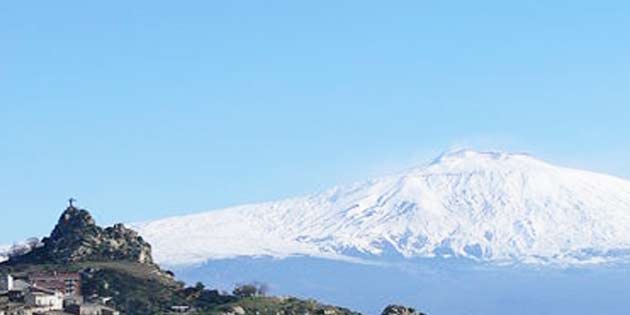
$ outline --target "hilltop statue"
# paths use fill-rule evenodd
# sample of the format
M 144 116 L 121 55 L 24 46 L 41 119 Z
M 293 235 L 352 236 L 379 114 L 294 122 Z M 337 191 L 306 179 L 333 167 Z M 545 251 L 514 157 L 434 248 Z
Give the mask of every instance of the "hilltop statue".
M 76 199 L 71 197 L 71 198 L 68 199 L 69 204 L 69 208 L 74 208 L 74 202 L 78 201 Z

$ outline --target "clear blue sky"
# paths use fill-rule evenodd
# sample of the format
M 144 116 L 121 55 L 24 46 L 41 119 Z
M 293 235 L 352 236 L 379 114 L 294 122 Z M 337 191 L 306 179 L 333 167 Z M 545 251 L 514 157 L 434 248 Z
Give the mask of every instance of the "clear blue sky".
M 297 195 L 423 163 L 452 146 L 529 152 L 552 162 L 630 177 L 630 6 L 624 1 L 395 1 L 143 1 L 41 1 L 15 1 L 0 3 L 0 244 L 48 233 L 70 195 L 77 197 L 81 206 L 90 208 L 101 223 L 137 221 Z

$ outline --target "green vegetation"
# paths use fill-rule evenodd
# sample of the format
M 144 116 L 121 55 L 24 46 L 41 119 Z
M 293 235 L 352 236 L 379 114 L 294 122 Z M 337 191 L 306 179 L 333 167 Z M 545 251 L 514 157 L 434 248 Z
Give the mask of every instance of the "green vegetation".
M 233 302 L 217 306 L 206 310 L 201 314 L 214 315 L 219 315 L 227 313 L 233 313 L 238 314 L 240 309 L 247 314 L 272 315 L 301 315 L 305 314 L 320 315 L 354 315 L 358 314 L 347 309 L 324 305 L 312 300 L 302 300 L 295 298 L 267 297 L 248 297 L 244 298 L 240 298 Z

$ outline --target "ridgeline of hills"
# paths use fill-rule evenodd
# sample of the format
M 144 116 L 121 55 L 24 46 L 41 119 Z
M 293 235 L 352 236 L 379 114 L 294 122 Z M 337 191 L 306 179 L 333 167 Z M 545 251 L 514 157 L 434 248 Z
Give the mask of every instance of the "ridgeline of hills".
M 62 214 L 51 235 L 25 252 L 11 256 L 9 260 L 0 264 L 0 273 L 9 273 L 18 277 L 25 277 L 32 273 L 45 272 L 78 272 L 81 276 L 81 294 L 85 297 L 107 297 L 111 306 L 129 315 L 170 314 L 174 306 L 184 306 L 190 309 L 187 314 L 228 315 L 244 315 L 248 314 L 267 315 L 359 315 L 359 313 L 340 307 L 325 305 L 312 300 L 305 300 L 289 297 L 275 297 L 267 296 L 262 288 L 251 285 L 244 285 L 229 293 L 208 289 L 201 283 L 189 288 L 183 283 L 176 280 L 173 273 L 162 269 L 153 261 L 151 247 L 138 233 L 119 224 L 106 228 L 99 227 L 88 211 L 70 205 Z M 383 315 L 418 315 L 422 314 L 413 309 L 401 306 L 390 305 L 383 311 Z

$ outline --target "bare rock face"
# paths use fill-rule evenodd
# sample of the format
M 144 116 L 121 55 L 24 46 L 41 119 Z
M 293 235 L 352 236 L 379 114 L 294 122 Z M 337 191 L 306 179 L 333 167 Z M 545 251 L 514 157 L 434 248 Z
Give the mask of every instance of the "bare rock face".
M 382 313 L 382 315 L 424 315 L 426 314 L 417 311 L 417 310 L 403 306 L 399 305 L 390 305 L 386 307 Z
M 26 262 L 47 261 L 61 264 L 88 261 L 129 261 L 152 265 L 151 246 L 140 237 L 135 231 L 128 229 L 121 224 L 104 229 L 98 226 L 88 211 L 70 206 L 64 211 L 50 236 L 42 240 L 42 246 L 25 255 L 11 258 L 15 262 Z
M 62 214 L 50 236 L 42 241 L 44 244 L 40 251 L 53 261 L 61 263 L 74 262 L 80 261 L 84 258 L 91 257 L 95 255 L 101 243 L 102 235 L 102 229 L 98 227 L 90 214 L 86 210 L 82 210 L 72 207 L 68 207 Z
M 143 240 L 136 231 L 127 228 L 122 224 L 117 224 L 112 227 L 109 227 L 104 230 L 103 236 L 104 243 L 102 255 L 108 259 L 119 260 L 132 260 L 141 263 L 153 263 L 151 252 L 151 246 Z

